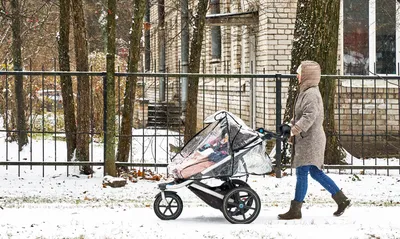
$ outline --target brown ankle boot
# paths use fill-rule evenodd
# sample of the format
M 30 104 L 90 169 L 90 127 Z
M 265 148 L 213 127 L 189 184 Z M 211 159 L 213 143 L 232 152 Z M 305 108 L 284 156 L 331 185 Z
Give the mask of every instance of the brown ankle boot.
M 300 202 L 293 200 L 292 199 L 289 211 L 284 214 L 280 214 L 278 215 L 278 219 L 283 220 L 300 219 L 302 218 L 301 209 L 303 202 Z
M 334 195 L 332 197 L 336 203 L 337 203 L 338 207 L 337 211 L 332 214 L 335 216 L 340 216 L 344 213 L 345 209 L 349 208 L 351 205 L 350 206 L 351 201 L 345 196 L 341 190 Z

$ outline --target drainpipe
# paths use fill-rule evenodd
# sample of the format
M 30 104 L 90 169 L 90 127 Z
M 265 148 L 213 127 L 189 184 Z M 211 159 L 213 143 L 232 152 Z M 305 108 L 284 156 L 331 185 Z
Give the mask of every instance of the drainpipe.
M 250 120 L 251 124 L 250 127 L 254 129 L 256 128 L 256 78 L 253 78 L 253 76 L 250 80 Z M 254 63 L 255 62 L 251 61 L 251 74 L 254 74 L 254 70 L 253 65 Z
M 150 70 L 150 46 L 150 29 L 145 29 L 145 72 L 149 72 Z M 144 21 L 145 23 L 150 24 L 150 0 L 147 0 L 146 3 L 146 11 Z
M 256 78 L 252 78 L 251 81 L 251 87 L 250 91 L 251 97 L 251 115 L 250 113 L 251 119 L 251 128 L 255 129 L 257 124 L 256 119 L 256 108 L 257 110 L 256 103 L 256 95 L 257 93 Z M 253 29 L 249 29 L 249 34 L 250 34 L 249 38 L 250 42 L 250 54 L 251 74 L 254 74 L 256 70 L 256 38 Z
M 188 0 L 181 0 L 181 68 L 182 66 L 181 72 L 184 73 L 188 73 L 189 55 L 189 29 L 188 25 L 189 21 L 188 10 Z M 187 110 L 186 109 L 187 96 L 188 82 L 188 78 L 186 77 L 181 77 L 181 81 L 182 101 L 183 111 Z

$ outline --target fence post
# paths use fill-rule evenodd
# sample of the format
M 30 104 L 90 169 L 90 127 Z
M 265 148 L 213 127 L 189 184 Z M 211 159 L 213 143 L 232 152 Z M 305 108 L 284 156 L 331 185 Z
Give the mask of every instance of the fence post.
M 281 101 L 281 88 L 282 84 L 281 79 L 281 74 L 277 74 L 275 75 L 276 85 L 276 132 L 280 134 L 280 127 L 278 127 L 282 124 L 281 119 L 281 110 L 282 106 Z M 277 137 L 276 142 L 276 155 L 275 153 L 276 161 L 276 166 L 275 170 L 276 176 L 277 178 L 281 178 L 281 139 Z
M 106 145 L 107 139 L 107 75 L 104 75 L 103 78 L 103 105 L 104 109 L 103 116 L 103 135 L 104 133 L 103 140 L 103 146 L 104 150 L 103 159 L 103 176 L 107 175 L 106 174 L 106 161 L 107 143 Z

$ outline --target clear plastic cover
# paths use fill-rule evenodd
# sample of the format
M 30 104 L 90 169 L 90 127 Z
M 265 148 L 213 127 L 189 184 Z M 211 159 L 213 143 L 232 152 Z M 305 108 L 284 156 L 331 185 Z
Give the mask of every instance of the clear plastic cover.
M 238 168 L 236 174 L 239 175 L 244 175 L 248 173 L 253 174 L 260 175 L 265 174 L 271 172 L 273 168 L 272 163 L 270 159 L 266 153 L 266 146 L 265 142 L 261 142 L 263 143 L 257 145 L 253 147 L 249 150 L 241 155 L 235 156 L 235 161 L 238 161 Z
M 266 156 L 264 143 L 257 132 L 246 126 L 244 122 L 229 112 L 221 111 L 207 118 L 205 122 L 210 124 L 201 131 L 188 142 L 183 148 L 181 152 L 176 155 L 168 167 L 170 173 L 176 178 L 193 178 L 197 179 L 215 177 L 251 174 L 265 174 L 271 171 L 272 167 L 270 159 Z

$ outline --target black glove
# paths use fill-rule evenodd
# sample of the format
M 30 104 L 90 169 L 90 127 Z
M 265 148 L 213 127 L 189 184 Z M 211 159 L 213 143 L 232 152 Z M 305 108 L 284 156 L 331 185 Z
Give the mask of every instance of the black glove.
M 287 124 L 281 124 L 279 128 L 282 136 L 284 139 L 288 139 L 290 137 L 291 127 Z

